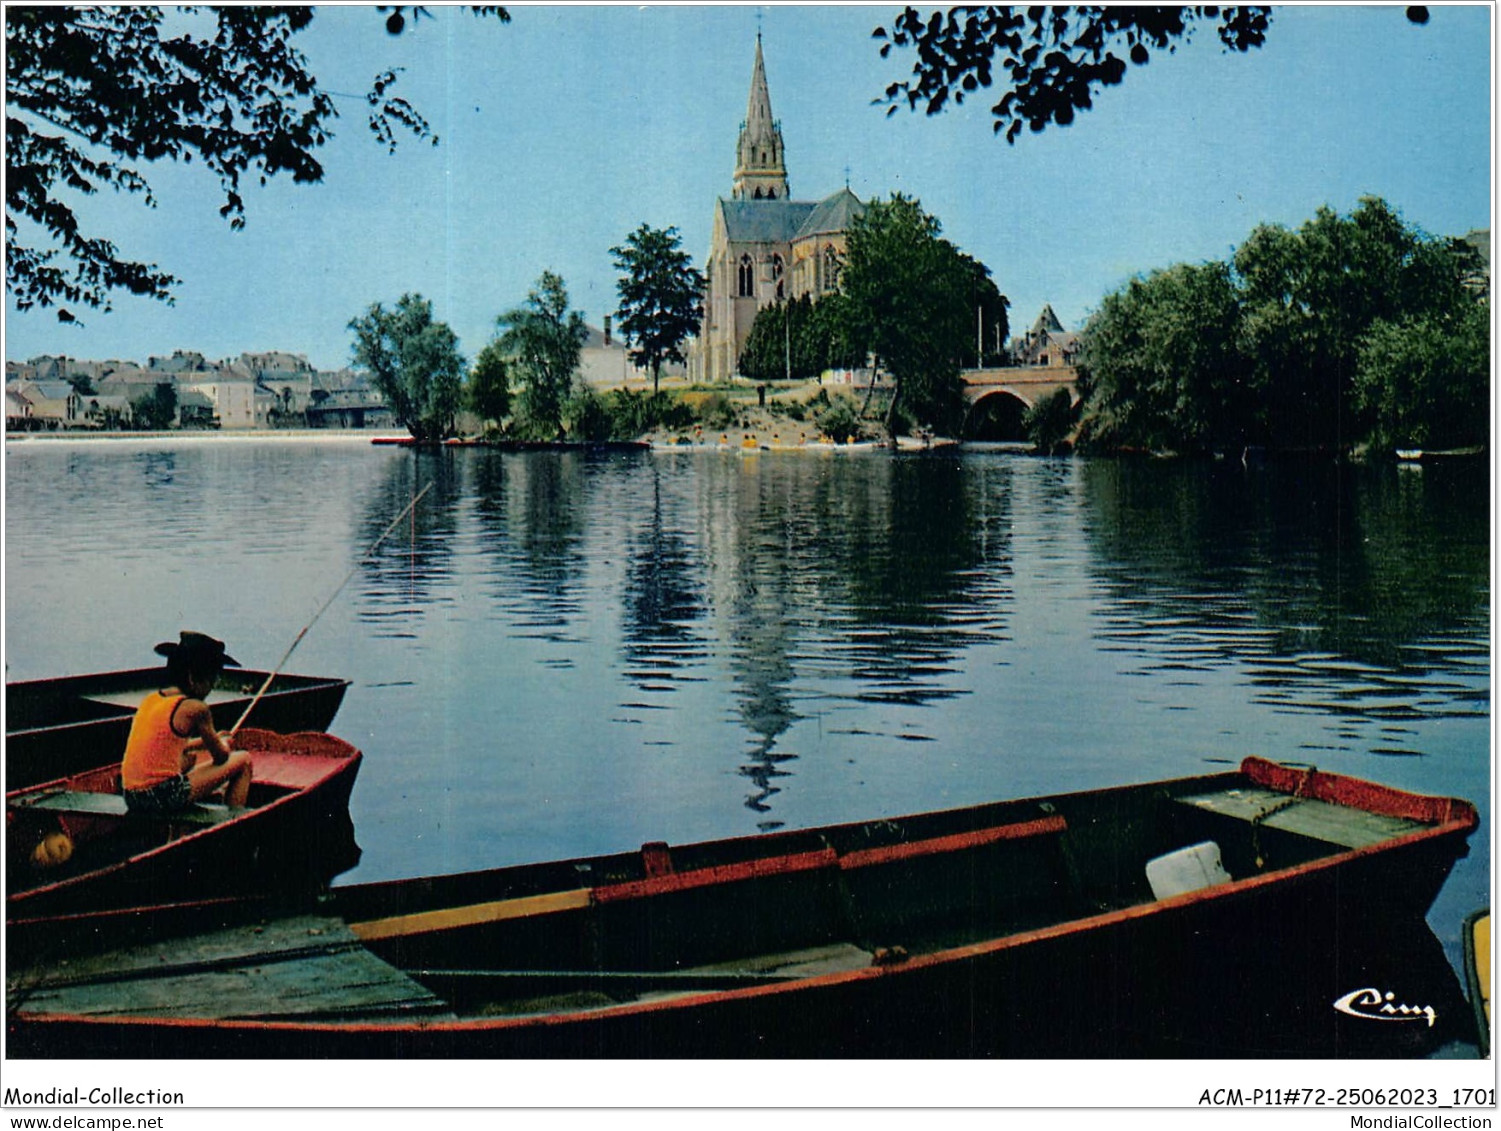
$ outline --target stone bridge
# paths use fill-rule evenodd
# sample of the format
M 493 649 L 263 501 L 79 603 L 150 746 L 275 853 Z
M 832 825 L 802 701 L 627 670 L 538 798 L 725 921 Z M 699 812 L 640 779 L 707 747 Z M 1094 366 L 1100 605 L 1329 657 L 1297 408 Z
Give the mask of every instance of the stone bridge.
M 1014 367 L 964 370 L 962 374 L 967 411 L 962 433 L 965 439 L 1016 441 L 1026 438 L 1025 415 L 1028 410 L 1051 397 L 1060 389 L 1067 390 L 1072 405 L 1078 404 L 1077 371 L 1073 366 L 1024 366 Z
M 1012 398 L 1028 409 L 1046 399 L 1060 388 L 1067 388 L 1072 402 L 1078 404 L 1077 370 L 1071 366 L 1033 366 L 963 370 L 962 375 L 966 400 L 972 409 L 986 399 L 999 396 Z

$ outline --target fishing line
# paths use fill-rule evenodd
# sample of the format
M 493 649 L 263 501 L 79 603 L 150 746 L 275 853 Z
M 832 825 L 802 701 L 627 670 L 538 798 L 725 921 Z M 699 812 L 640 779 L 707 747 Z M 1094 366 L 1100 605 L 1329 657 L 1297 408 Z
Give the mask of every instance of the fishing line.
M 249 715 L 304 637 L 362 566 L 410 512 L 414 512 L 416 505 L 433 486 L 431 482 L 411 500 L 357 561 L 333 592 L 298 633 L 276 666 L 270 673 L 227 736 L 231 740 L 242 726 Z

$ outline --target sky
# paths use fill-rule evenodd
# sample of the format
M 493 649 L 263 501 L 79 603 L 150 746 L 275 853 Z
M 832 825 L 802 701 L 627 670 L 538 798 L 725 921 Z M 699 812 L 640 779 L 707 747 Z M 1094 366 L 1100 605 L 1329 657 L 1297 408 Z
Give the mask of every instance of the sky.
M 1227 258 L 1260 222 L 1298 227 L 1324 205 L 1348 214 L 1365 194 L 1385 197 L 1411 225 L 1438 236 L 1491 226 L 1491 8 L 1434 6 L 1427 26 L 1410 24 L 1402 7 L 1278 7 L 1265 47 L 1244 55 L 1224 52 L 1211 26 L 1100 94 L 1070 127 L 1023 134 L 1013 146 L 993 134 L 988 98 L 931 117 L 878 104 L 886 86 L 911 74 L 911 51 L 881 59 L 870 31 L 893 20 L 901 5 L 769 5 L 751 6 L 512 6 L 509 25 L 438 5 L 397 38 L 386 33 L 383 16 L 364 6 L 322 7 L 297 42 L 340 110 L 319 185 L 296 185 L 284 177 L 245 185 L 247 227 L 237 233 L 219 216 L 219 183 L 199 163 L 145 165 L 159 207 L 110 192 L 76 202 L 85 227 L 114 240 L 123 255 L 156 263 L 180 278 L 173 305 L 121 295 L 110 312 L 79 310 L 84 326 L 61 326 L 50 312 L 5 310 L 5 358 L 18 361 L 45 354 L 140 361 L 189 349 L 215 360 L 273 348 L 302 354 L 322 370 L 351 364 L 350 319 L 412 291 L 429 298 L 471 359 L 494 336 L 496 315 L 521 303 L 544 269 L 563 276 L 573 305 L 596 327 L 618 302 L 611 249 L 641 224 L 679 229 L 684 249 L 703 267 L 716 196 L 728 196 L 759 29 L 794 198 L 819 200 L 847 184 L 864 200 L 905 192 L 941 221 L 945 236 L 987 265 L 1011 305 L 1012 332 L 1028 327 L 1046 302 L 1073 329 L 1131 276 L 1176 263 Z M 441 139 L 436 148 L 407 138 L 392 156 L 366 130 L 362 97 L 378 70 L 403 67 L 397 90 L 417 105 Z

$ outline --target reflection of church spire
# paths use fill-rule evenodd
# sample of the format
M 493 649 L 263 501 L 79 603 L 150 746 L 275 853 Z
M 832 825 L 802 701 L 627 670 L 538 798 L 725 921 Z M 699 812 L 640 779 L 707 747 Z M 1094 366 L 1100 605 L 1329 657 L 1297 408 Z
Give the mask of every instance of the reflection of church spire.
M 789 194 L 782 137 L 779 125 L 772 116 L 760 35 L 758 33 L 747 115 L 740 134 L 732 195 L 733 199 L 787 199 Z

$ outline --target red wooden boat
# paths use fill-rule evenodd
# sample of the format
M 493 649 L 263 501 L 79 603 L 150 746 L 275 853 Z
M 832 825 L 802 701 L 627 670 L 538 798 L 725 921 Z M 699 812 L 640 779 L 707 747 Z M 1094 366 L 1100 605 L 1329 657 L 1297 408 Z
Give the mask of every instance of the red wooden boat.
M 1419 1055 L 1444 1033 L 1418 1006 L 1452 1027 L 1457 981 L 1422 918 L 1478 821 L 1473 805 L 1253 758 L 1233 772 L 831 827 L 456 875 L 336 888 L 318 902 L 270 915 L 266 902 L 222 901 L 106 915 L 10 922 L 11 954 L 55 950 L 13 972 L 8 992 L 9 1055 L 248 1057 L 486 1057 L 1334 1055 Z M 1379 1024 L 1359 1013 L 1367 983 L 1382 985 L 1382 961 L 1400 963 L 1401 987 L 1420 995 L 1410 1025 Z M 58 958 L 63 938 L 111 940 L 116 949 Z
M 169 818 L 128 814 L 118 786 L 118 763 L 6 795 L 7 918 L 127 906 L 229 891 L 258 892 L 313 875 L 325 882 L 350 864 L 347 804 L 361 758 L 360 752 L 344 741 L 322 733 L 281 734 L 248 727 L 236 734 L 235 747 L 252 752 L 254 778 L 247 808 L 232 809 L 221 804 L 199 803 Z
M 5 788 L 10 791 L 79 773 L 121 758 L 135 710 L 144 696 L 162 685 L 163 668 L 157 667 L 6 683 Z M 267 687 L 268 672 L 233 668 L 222 671 L 207 699 L 218 729 L 234 728 L 263 686 L 265 690 L 246 721 L 257 728 L 284 733 L 327 731 L 337 713 L 350 681 L 342 679 L 277 673 Z

